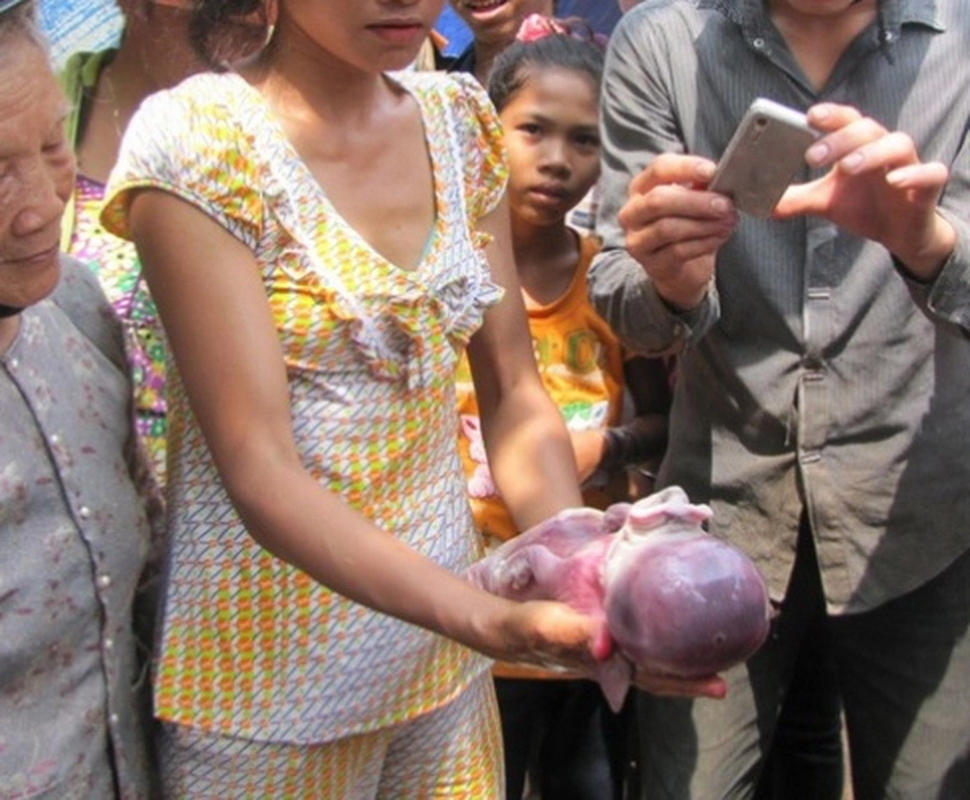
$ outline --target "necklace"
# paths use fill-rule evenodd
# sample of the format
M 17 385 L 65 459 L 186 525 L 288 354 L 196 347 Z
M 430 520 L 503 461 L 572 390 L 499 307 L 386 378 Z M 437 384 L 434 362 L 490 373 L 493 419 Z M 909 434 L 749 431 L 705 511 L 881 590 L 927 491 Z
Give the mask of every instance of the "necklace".
M 120 143 L 123 133 L 123 127 L 121 123 L 121 106 L 114 82 L 113 75 L 112 65 L 108 64 L 101 72 L 99 79 L 99 85 L 103 82 L 105 92 L 107 96 L 103 99 L 98 101 L 110 104 L 111 117 L 117 140 Z
M 88 104 L 77 144 L 78 172 L 93 180 L 104 183 L 116 159 L 124 131 L 126 118 L 122 113 L 122 105 L 112 73 L 112 65 L 108 64 L 100 72 L 97 83 L 87 96 Z

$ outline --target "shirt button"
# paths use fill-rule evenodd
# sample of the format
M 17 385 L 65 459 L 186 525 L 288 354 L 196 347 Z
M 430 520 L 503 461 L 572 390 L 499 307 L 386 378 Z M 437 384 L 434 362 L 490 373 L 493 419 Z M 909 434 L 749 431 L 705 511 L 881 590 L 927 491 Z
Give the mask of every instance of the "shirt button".
M 112 650 L 114 646 L 113 638 L 109 637 L 104 639 L 104 648 L 107 650 Z
M 61 441 L 61 439 L 60 435 L 55 433 L 51 435 L 50 440 L 51 438 L 51 443 L 55 445 L 59 445 Z
M 79 516 L 85 520 L 89 518 L 91 513 L 89 507 L 85 506 L 81 506 L 79 510 Z
M 19 366 L 19 360 L 16 358 L 12 358 L 9 362 L 9 366 L 13 369 L 17 369 Z
M 756 49 L 760 50 L 764 49 L 765 45 L 765 41 L 762 37 L 758 37 L 752 40 L 752 46 Z
M 119 718 L 117 713 L 111 713 L 109 716 L 109 721 L 112 726 L 116 726 L 119 722 Z
M 106 589 L 110 587 L 111 583 L 111 578 L 108 574 L 103 574 L 97 577 L 97 583 L 100 588 Z

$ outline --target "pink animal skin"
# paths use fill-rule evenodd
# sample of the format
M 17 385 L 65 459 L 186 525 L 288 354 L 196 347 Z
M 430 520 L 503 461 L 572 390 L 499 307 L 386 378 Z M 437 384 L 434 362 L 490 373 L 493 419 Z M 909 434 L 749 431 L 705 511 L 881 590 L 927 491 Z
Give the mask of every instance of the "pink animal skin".
M 691 504 L 681 487 L 672 486 L 630 505 L 618 503 L 604 512 L 589 508 L 567 509 L 505 543 L 466 571 L 468 579 L 490 592 L 521 601 L 536 599 L 557 599 L 592 617 L 600 624 L 587 674 L 600 685 L 612 709 L 621 708 L 636 668 L 652 674 L 692 678 L 713 675 L 749 658 L 767 638 L 771 610 L 766 586 L 757 568 L 741 551 L 706 533 L 702 527 L 713 515 L 708 506 Z

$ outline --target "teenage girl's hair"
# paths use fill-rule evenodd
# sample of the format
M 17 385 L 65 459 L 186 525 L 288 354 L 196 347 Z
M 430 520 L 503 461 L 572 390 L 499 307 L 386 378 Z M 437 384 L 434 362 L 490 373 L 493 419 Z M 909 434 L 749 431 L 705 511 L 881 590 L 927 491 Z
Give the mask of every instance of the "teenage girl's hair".
M 538 38 L 516 41 L 497 56 L 489 75 L 487 86 L 489 95 L 496 108 L 500 113 L 514 95 L 524 87 L 535 72 L 547 69 L 564 69 L 587 75 L 598 93 L 602 77 L 604 57 L 602 44 L 591 36 L 577 35 L 567 26 L 561 26 L 558 21 L 553 20 L 557 28 Z
M 270 26 L 266 0 L 199 0 L 194 7 L 189 25 L 189 37 L 194 50 L 207 65 L 215 69 L 225 69 L 239 53 L 253 53 L 261 49 L 267 42 Z

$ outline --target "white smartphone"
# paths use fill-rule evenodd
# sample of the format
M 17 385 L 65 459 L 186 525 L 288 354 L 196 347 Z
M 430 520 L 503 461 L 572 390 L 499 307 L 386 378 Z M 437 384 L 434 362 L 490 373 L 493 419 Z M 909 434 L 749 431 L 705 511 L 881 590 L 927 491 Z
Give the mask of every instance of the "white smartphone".
M 820 134 L 808 124 L 803 113 L 768 99 L 759 98 L 754 100 L 739 124 L 718 164 L 708 189 L 729 196 L 737 208 L 755 217 L 768 218 L 800 166 L 804 164 L 804 156 L 807 149 Z

